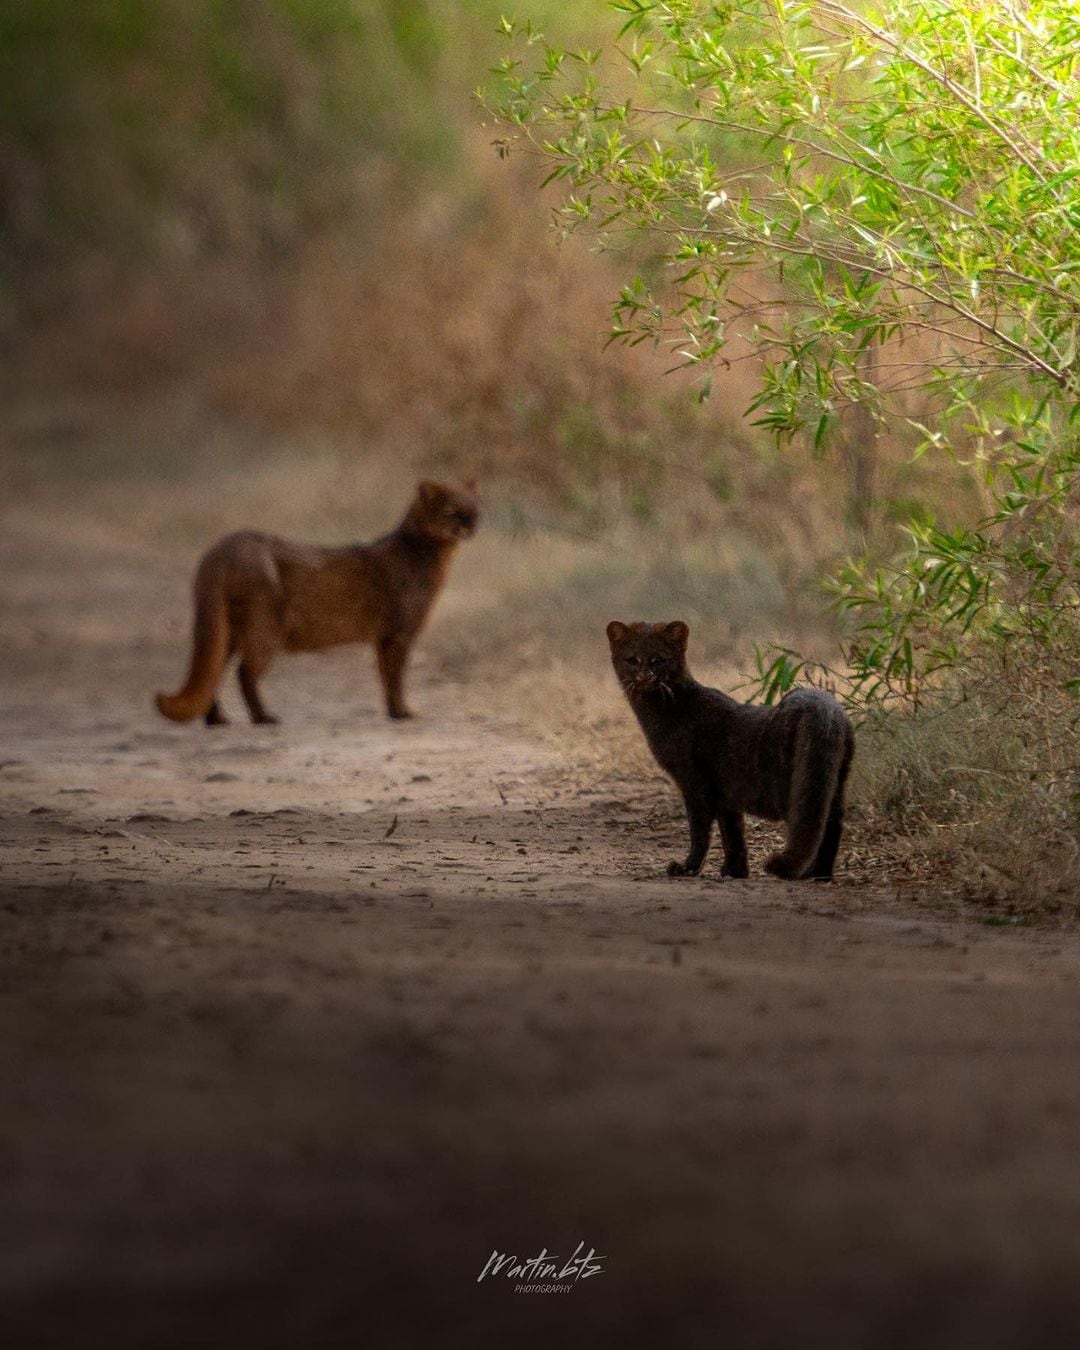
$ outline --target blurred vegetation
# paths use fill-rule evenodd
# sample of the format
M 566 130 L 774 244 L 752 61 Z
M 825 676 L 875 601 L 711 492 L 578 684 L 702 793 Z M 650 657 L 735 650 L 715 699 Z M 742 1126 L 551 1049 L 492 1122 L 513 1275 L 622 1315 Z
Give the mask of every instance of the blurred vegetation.
M 470 94 L 494 57 L 499 4 L 492 0 L 137 0 L 5 0 L 0 7 L 0 259 L 9 285 L 19 280 L 15 265 L 96 248 L 192 253 L 238 249 L 278 255 L 331 224 L 347 220 L 354 229 L 373 213 L 368 197 L 386 182 L 373 174 L 380 167 L 393 169 L 396 190 L 454 172 L 470 125 Z M 560 29 L 572 35 L 593 23 L 601 4 L 585 0 L 559 19 Z M 539 11 L 555 17 L 562 7 L 547 3 Z
M 0 334 L 12 359 L 8 377 L 25 389 L 70 386 L 130 394 L 179 380 L 194 381 L 217 407 L 292 435 L 311 428 L 379 454 L 387 443 L 449 471 L 460 463 L 513 483 L 505 518 L 599 531 L 628 515 L 642 525 L 696 536 L 752 497 L 759 508 L 775 491 L 780 468 L 763 443 L 739 426 L 744 395 L 737 379 L 711 409 L 698 409 L 684 384 L 659 381 L 664 362 L 651 353 L 602 352 L 612 267 L 582 251 L 551 247 L 535 162 L 500 159 L 473 94 L 501 52 L 497 0 L 156 0 L 11 0 L 0 9 Z M 538 4 L 535 11 L 569 42 L 590 40 L 607 18 L 606 0 Z M 796 512 L 798 548 L 782 548 L 780 566 L 815 562 L 823 542 L 822 495 L 814 491 Z M 773 522 L 767 521 L 761 547 L 775 548 Z
M 741 420 L 750 380 L 733 370 L 710 409 L 695 409 L 685 381 L 661 381 L 664 354 L 601 351 L 612 279 L 621 265 L 549 244 L 543 199 L 534 197 L 544 169 L 527 155 L 501 161 L 474 95 L 503 51 L 499 0 L 80 0 L 6 0 L 0 9 L 0 335 L 24 386 L 67 384 L 122 390 L 188 377 L 202 384 L 216 403 L 266 425 L 313 426 L 335 436 L 427 444 L 430 458 L 451 468 L 465 454 L 482 472 L 522 477 L 582 528 L 600 528 L 614 513 L 670 529 L 677 501 L 692 534 L 752 498 L 788 493 L 774 475 L 788 472 Z M 837 551 L 842 541 L 822 534 L 832 503 L 840 504 L 837 527 L 867 528 L 866 512 L 846 513 L 845 464 L 823 471 L 796 511 L 800 566 Z M 537 1 L 530 11 L 568 46 L 588 46 L 612 25 L 607 0 Z M 932 498 L 934 472 L 911 483 L 879 481 L 883 520 L 891 498 Z M 648 250 L 631 255 L 648 272 Z
M 449 8 L 412 0 L 103 0 L 6 0 L 0 11 L 0 164 L 5 262 L 94 246 L 194 251 L 228 248 L 281 251 L 307 232 L 358 208 L 364 187 L 353 170 L 366 160 L 395 156 L 415 167 L 445 166 L 454 153 L 455 121 L 439 115 L 447 55 L 470 50 L 448 42 Z M 471 6 L 481 28 L 485 4 Z

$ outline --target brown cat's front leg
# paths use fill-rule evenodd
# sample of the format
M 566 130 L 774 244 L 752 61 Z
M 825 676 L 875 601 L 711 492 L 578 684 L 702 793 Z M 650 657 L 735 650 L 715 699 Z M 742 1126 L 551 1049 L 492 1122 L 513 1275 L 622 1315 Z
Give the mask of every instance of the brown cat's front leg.
M 667 873 L 668 877 L 693 876 L 699 873 L 707 854 L 710 842 L 715 809 L 713 799 L 704 784 L 696 782 L 682 788 L 690 832 L 690 852 L 683 863 L 674 860 L 668 864 Z
M 410 643 L 409 639 L 396 635 L 379 641 L 377 648 L 377 664 L 384 691 L 387 715 L 395 719 L 404 719 L 414 716 L 404 702 L 403 686 L 404 674 Z
M 749 873 L 744 831 L 744 819 L 741 813 L 733 811 L 721 811 L 718 815 L 724 853 L 724 860 L 721 875 L 733 878 L 746 878 Z

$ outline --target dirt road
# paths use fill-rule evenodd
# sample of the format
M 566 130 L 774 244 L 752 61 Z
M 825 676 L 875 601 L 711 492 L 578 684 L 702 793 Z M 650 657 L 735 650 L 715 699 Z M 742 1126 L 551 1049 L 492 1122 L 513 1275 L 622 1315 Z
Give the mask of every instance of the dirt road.
M 217 1347 L 457 1345 L 850 1346 L 1067 1345 L 1080 1327 L 1080 997 L 1080 944 L 1074 931 L 993 929 L 935 906 L 934 896 L 780 883 L 756 879 L 668 882 L 658 874 L 683 841 L 677 810 L 654 789 L 588 783 L 545 744 L 421 661 L 413 684 L 421 719 L 393 725 L 376 714 L 374 684 L 354 652 L 291 661 L 269 684 L 282 727 L 173 728 L 151 712 L 151 692 L 179 675 L 187 616 L 168 612 L 176 570 L 165 555 L 20 513 L 4 530 L 0 760 L 0 1051 L 2 1055 L 0 1341 L 6 1346 Z M 581 1241 L 603 1268 L 565 1293 L 515 1293 L 521 1279 L 478 1278 L 492 1252 L 567 1257 Z

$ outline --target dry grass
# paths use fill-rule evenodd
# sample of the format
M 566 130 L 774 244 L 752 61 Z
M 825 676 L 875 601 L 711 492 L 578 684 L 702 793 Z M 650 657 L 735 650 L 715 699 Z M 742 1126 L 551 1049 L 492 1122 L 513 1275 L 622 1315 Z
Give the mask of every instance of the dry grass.
M 853 785 L 869 824 L 883 835 L 903 839 L 923 866 L 937 870 L 956 893 L 1004 915 L 1077 918 L 1080 906 L 1080 703 L 1062 687 L 1064 678 L 1080 662 L 1080 642 L 1074 633 L 1048 661 L 1046 653 L 1013 649 L 1005 661 L 999 653 L 987 657 L 974 672 L 964 702 L 915 718 L 892 716 L 864 729 Z

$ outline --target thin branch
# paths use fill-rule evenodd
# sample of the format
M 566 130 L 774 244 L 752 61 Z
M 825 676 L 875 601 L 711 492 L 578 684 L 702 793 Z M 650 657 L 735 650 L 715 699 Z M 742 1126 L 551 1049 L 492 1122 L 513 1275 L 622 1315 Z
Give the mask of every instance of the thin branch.
M 629 110 L 635 114 L 701 123 L 725 130 L 743 133 L 800 147 L 850 168 L 854 168 L 886 183 L 898 190 L 928 197 L 947 209 L 965 218 L 976 220 L 975 213 L 953 201 L 921 185 L 907 183 L 884 170 L 858 161 L 850 156 L 831 150 L 805 138 L 710 115 L 685 113 L 674 109 L 652 108 L 633 104 Z M 610 110 L 614 105 L 596 104 L 597 108 L 603 111 Z M 867 147 L 860 147 L 870 153 Z
M 935 69 L 927 60 L 886 30 L 879 27 L 836 0 L 818 0 L 819 5 L 853 28 L 861 29 L 897 55 L 909 61 L 954 98 L 988 128 L 1038 180 L 1045 185 L 1048 177 L 1033 160 L 1034 146 L 1022 147 L 1017 138 L 1019 133 L 1009 131 L 977 105 L 968 92 L 942 71 Z M 1050 166 L 1052 174 L 1059 171 Z

